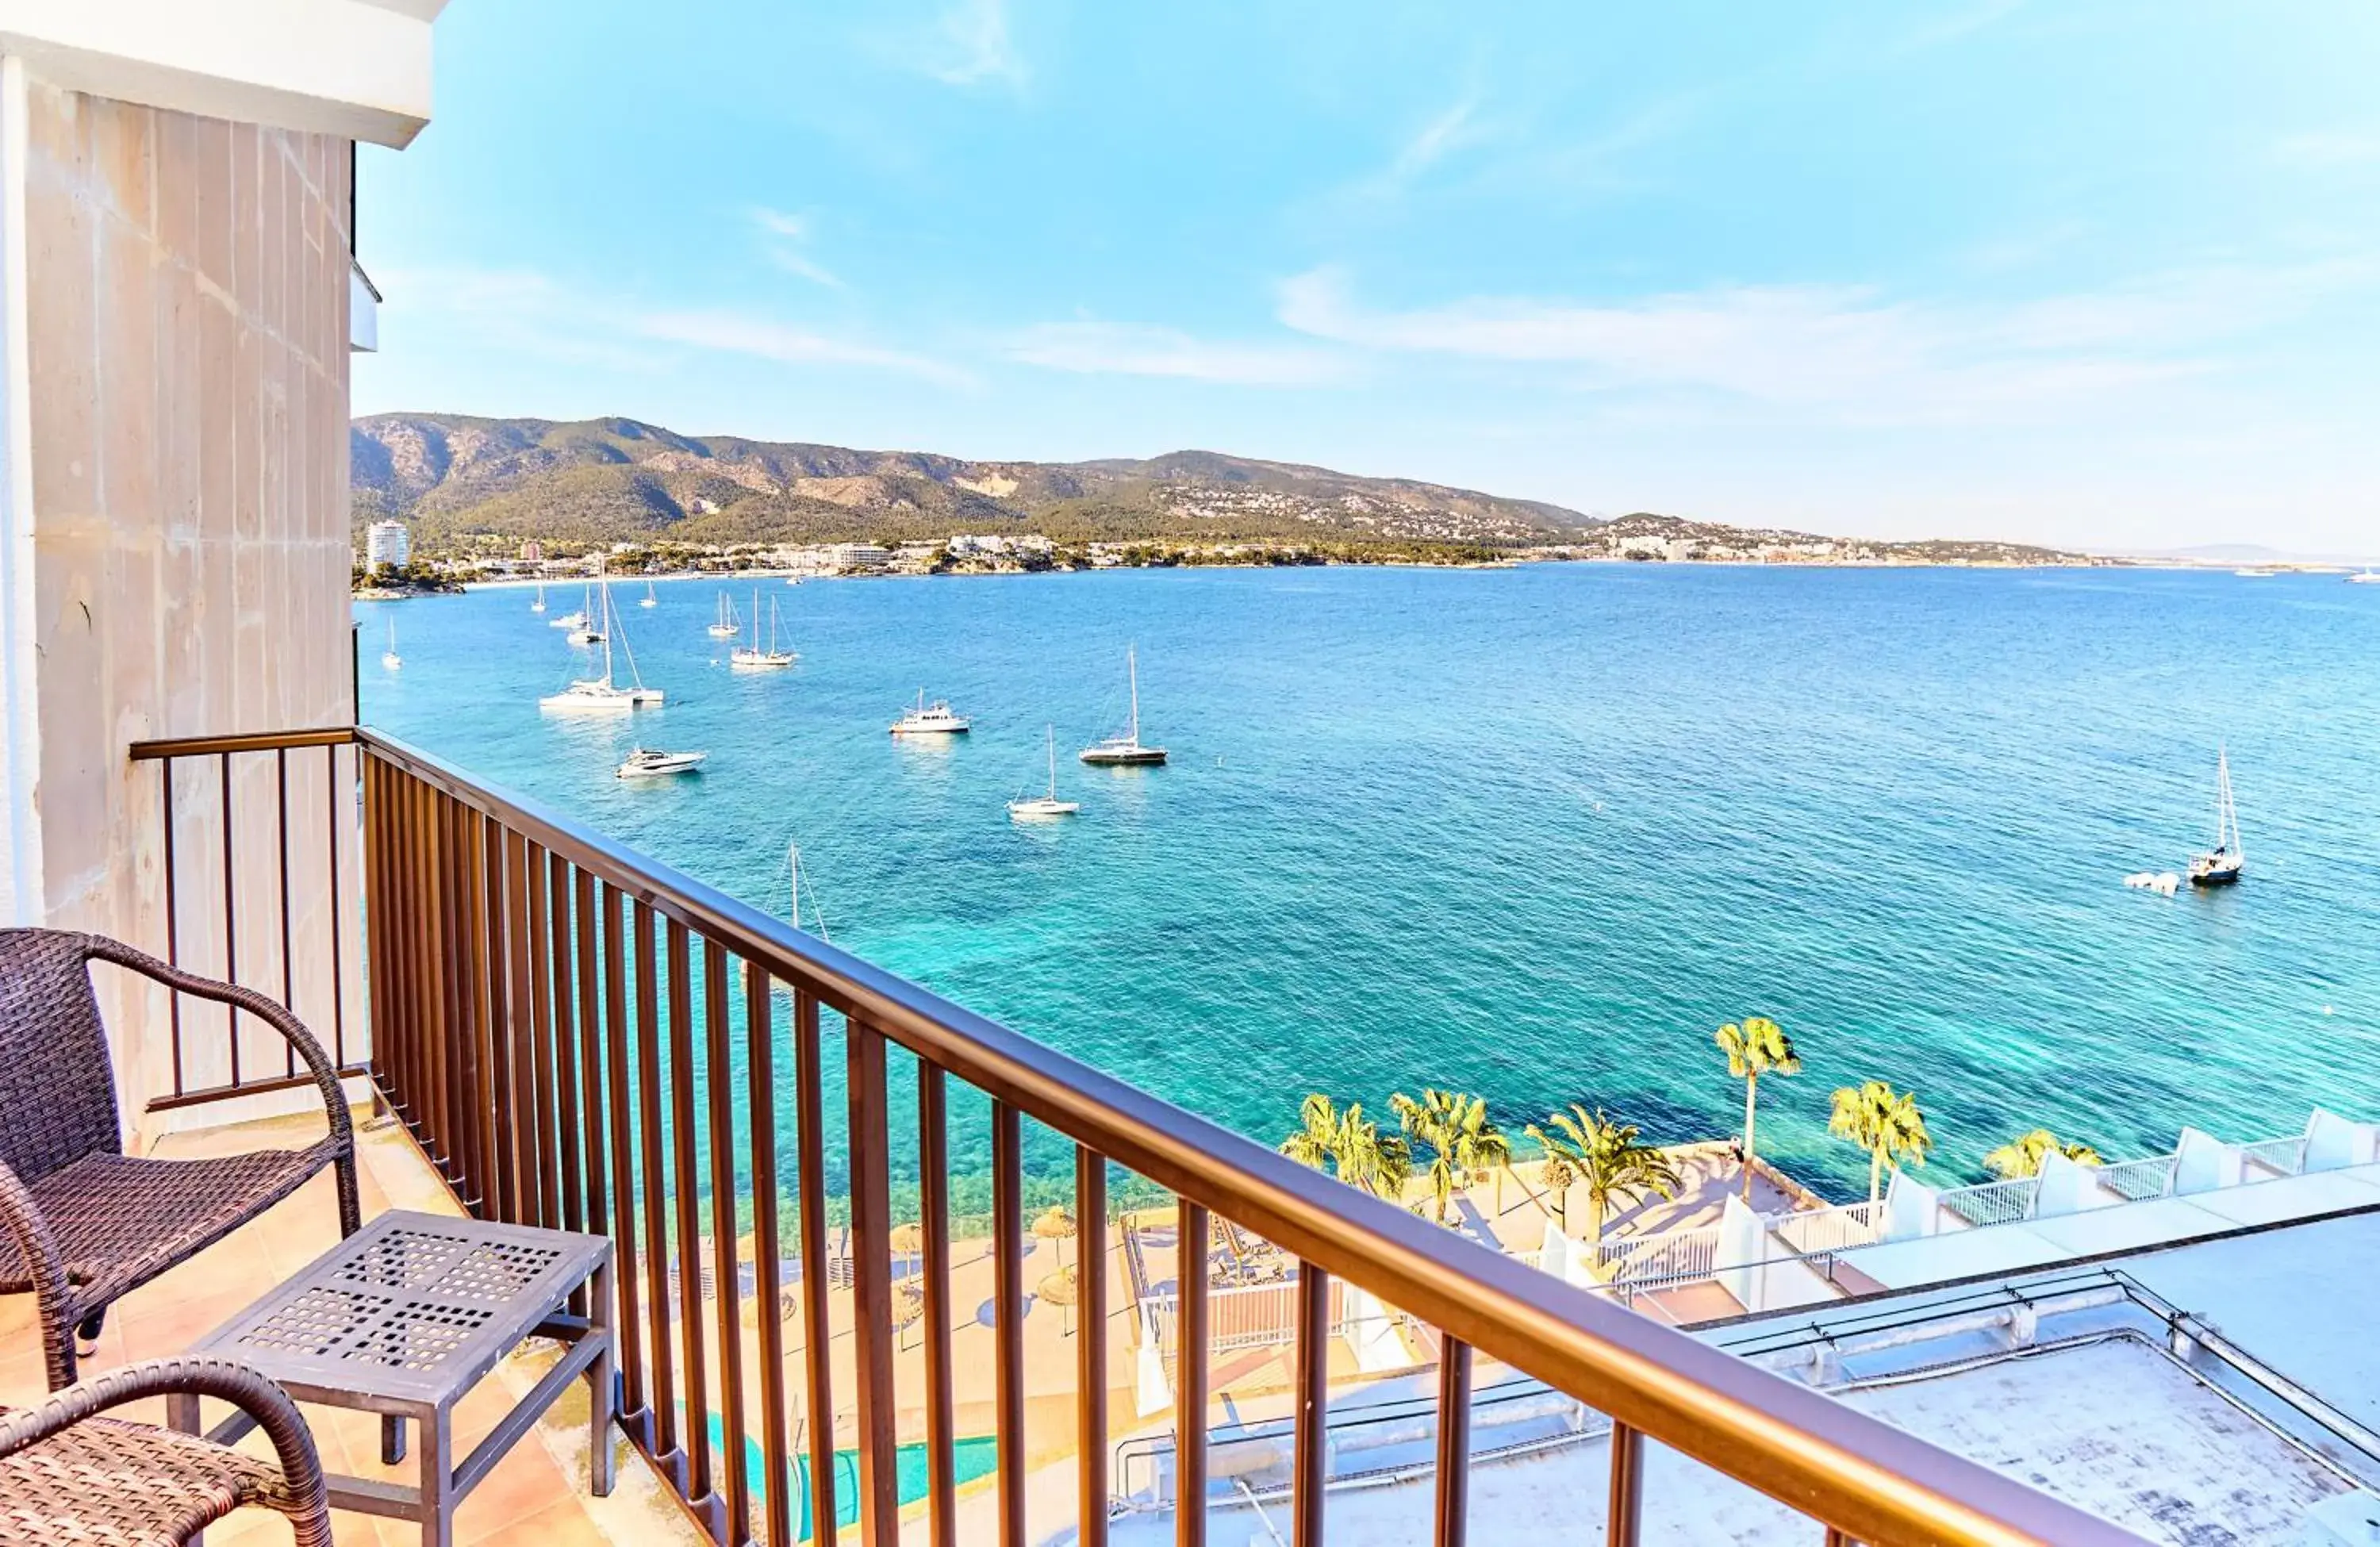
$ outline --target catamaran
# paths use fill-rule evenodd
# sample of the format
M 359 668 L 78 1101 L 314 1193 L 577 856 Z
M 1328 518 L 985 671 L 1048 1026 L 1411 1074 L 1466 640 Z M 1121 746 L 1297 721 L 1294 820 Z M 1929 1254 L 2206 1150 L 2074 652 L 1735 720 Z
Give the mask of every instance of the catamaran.
M 384 669 L 395 670 L 401 668 L 403 663 L 398 652 L 394 616 L 389 619 L 387 647 L 381 659 Z
M 669 751 L 640 747 L 636 747 L 616 771 L 616 778 L 625 779 L 670 776 L 696 772 L 708 756 L 704 751 Z
M 576 680 L 564 691 L 539 699 L 542 710 L 559 713 L 612 713 L 661 705 L 664 691 L 642 684 L 625 634 L 619 638 L 621 652 L 625 654 L 633 686 L 623 688 L 613 683 L 613 652 L 611 635 L 620 632 L 613 616 L 607 583 L 601 588 L 603 629 L 597 634 L 604 649 L 604 670 L 600 677 Z
M 722 591 L 718 597 L 719 605 L 716 619 L 707 631 L 711 637 L 721 639 L 733 638 L 739 633 L 739 626 L 728 594 Z
M 547 610 L 543 586 L 540 581 L 537 586 L 536 594 L 530 608 L 533 614 L 542 614 Z
M 789 667 L 798 659 L 796 652 L 779 649 L 778 642 L 779 612 L 774 598 L 770 603 L 768 643 L 765 649 L 761 647 L 759 636 L 759 600 L 757 590 L 754 594 L 752 617 L 756 634 L 750 645 L 733 648 L 730 656 L 731 668 L 742 670 L 764 670 Z
M 1059 800 L 1055 795 L 1054 725 L 1047 729 L 1048 783 L 1045 797 L 1015 798 L 1007 803 L 1007 810 L 1014 820 L 1033 820 L 1070 816 L 1080 812 L 1079 802 Z
M 946 700 L 935 700 L 930 706 L 927 702 L 921 687 L 916 706 L 905 711 L 900 719 L 889 728 L 892 736 L 946 735 L 966 733 L 972 727 L 970 719 L 953 712 Z
M 1146 766 L 1165 764 L 1169 753 L 1163 748 L 1144 746 L 1139 739 L 1135 652 L 1128 645 L 1127 666 L 1131 705 L 1129 729 L 1124 736 L 1109 737 L 1082 749 L 1078 755 L 1083 763 L 1101 766 Z
M 2217 842 L 2214 849 L 2192 858 L 2189 870 L 2189 879 L 2193 885 L 2204 887 L 2234 884 L 2240 879 L 2244 866 L 2244 850 L 2240 834 L 2228 761 L 2228 751 L 2218 750 Z

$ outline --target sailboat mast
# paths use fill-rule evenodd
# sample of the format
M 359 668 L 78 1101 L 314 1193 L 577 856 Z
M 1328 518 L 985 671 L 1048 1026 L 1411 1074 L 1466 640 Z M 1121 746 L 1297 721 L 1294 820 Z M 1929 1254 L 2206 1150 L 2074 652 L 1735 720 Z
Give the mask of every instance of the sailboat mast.
M 1049 764 L 1048 797 L 1053 803 L 1055 799 L 1054 778 L 1054 724 L 1052 723 L 1046 727 Z
M 1130 691 L 1130 739 L 1135 746 L 1138 744 L 1137 693 L 1136 683 L 1136 658 L 1135 647 L 1128 644 L 1127 659 Z

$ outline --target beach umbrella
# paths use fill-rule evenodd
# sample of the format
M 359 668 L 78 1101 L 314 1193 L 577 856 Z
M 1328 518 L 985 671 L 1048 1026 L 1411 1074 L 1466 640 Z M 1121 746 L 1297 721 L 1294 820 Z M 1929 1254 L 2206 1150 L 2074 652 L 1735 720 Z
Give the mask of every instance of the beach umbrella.
M 1069 1267 L 1042 1278 L 1037 1288 L 1037 1294 L 1043 1301 L 1059 1305 L 1062 1309 L 1062 1335 L 1071 1333 L 1071 1320 L 1067 1313 L 1078 1299 L 1075 1269 Z
M 905 1283 L 897 1287 L 892 1303 L 892 1319 L 896 1327 L 904 1335 L 905 1348 L 906 1329 L 921 1321 L 924 1311 L 924 1296 L 921 1288 L 917 1285 Z
M 926 1237 L 921 1224 L 912 1222 L 895 1226 L 889 1234 L 889 1246 L 896 1260 L 921 1257 Z
M 1035 1219 L 1030 1231 L 1036 1237 L 1059 1243 L 1059 1261 L 1063 1262 L 1063 1241 L 1076 1234 L 1076 1223 L 1073 1214 L 1062 1204 L 1053 1204 Z

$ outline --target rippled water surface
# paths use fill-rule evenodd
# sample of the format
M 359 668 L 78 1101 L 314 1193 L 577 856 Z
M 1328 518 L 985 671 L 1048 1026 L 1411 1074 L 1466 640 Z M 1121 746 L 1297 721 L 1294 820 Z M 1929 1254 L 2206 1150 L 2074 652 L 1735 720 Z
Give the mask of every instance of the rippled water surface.
M 606 724 L 550 718 L 535 703 L 584 665 L 516 589 L 360 608 L 365 717 L 782 916 L 789 842 L 798 842 L 836 943 L 1172 1100 L 1272 1139 L 1311 1088 L 1368 1102 L 1431 1082 L 1483 1091 L 1510 1127 L 1572 1099 L 1626 1112 L 1661 1139 L 1732 1133 L 1742 1102 L 1710 1042 L 1718 1021 L 1766 1012 L 1797 1036 L 1806 1071 L 1764 1089 L 1762 1150 L 1846 1189 L 1865 1167 L 1823 1132 L 1828 1090 L 1872 1076 L 1916 1090 L 1937 1139 L 1937 1181 L 2021 1128 L 2044 1123 L 2116 1155 L 2164 1150 L 2185 1122 L 2236 1139 L 2295 1130 L 2313 1102 L 2380 1116 L 2380 586 L 2141 571 L 1972 572 L 1541 566 L 1469 572 L 1361 568 L 768 583 L 802 663 L 783 675 L 733 675 L 706 630 L 720 587 L 696 580 L 617 590 L 642 677 L 670 693 L 668 708 Z M 2251 871 L 2236 892 L 2161 898 L 2119 884 L 2128 871 L 2178 869 L 2210 838 L 2216 744 L 2229 745 Z M 1122 725 L 1125 644 L 1139 647 L 1146 738 L 1172 749 L 1169 768 L 1104 773 L 1075 765 L 1071 749 Z M 884 729 L 919 686 L 977 717 L 974 734 L 940 746 L 896 743 Z M 1013 825 L 1002 802 L 1041 783 L 1044 723 L 1055 723 L 1061 793 L 1085 808 L 1062 826 Z M 633 741 L 710 751 L 699 778 L 638 788 L 612 774 Z M 405 667 L 379 668 L 385 614 L 398 617 Z

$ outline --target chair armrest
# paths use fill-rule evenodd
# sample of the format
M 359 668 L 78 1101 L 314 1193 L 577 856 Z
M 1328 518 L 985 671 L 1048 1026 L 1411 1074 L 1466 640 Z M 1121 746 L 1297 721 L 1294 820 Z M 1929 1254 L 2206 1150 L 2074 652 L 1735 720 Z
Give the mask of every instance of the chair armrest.
M 90 934 L 83 936 L 86 955 L 130 969 L 170 988 L 248 1012 L 271 1026 L 284 1037 L 309 1069 L 324 1098 L 333 1136 L 350 1151 L 353 1145 L 352 1119 L 336 1067 L 315 1037 L 289 1009 L 252 989 L 192 974 L 110 937 Z
M 292 1503 L 318 1511 L 327 1507 L 326 1483 L 312 1437 L 296 1404 L 273 1382 L 246 1365 L 225 1359 L 198 1357 L 158 1359 L 112 1370 L 52 1395 L 37 1406 L 0 1416 L 0 1456 L 6 1456 L 56 1434 L 88 1418 L 134 1400 L 176 1394 L 211 1397 L 231 1404 L 253 1419 L 273 1445 Z
M 75 1370 L 72 1341 L 75 1314 L 71 1288 L 65 1263 L 44 1215 L 13 1169 L 0 1162 L 0 1220 L 25 1260 L 37 1300 L 48 1383 L 54 1390 L 73 1381 Z

